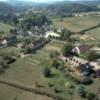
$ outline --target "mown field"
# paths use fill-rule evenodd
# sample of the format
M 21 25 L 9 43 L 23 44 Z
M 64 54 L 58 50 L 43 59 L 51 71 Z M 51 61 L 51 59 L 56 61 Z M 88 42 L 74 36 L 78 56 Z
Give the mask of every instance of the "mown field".
M 60 18 L 52 19 L 54 27 L 57 28 L 61 28 L 59 29 L 64 28 L 71 30 L 73 32 L 78 32 L 85 29 L 89 28 L 96 25 L 100 23 L 100 16 L 85 16 L 81 17 L 73 17 L 65 18 L 61 20 Z
M 11 26 L 6 24 L 4 24 L 0 22 L 0 32 L 5 32 L 4 33 L 3 35 L 5 36 L 9 35 L 9 30 L 14 27 Z M 2 34 L 3 33 L 1 33 L 1 34 Z

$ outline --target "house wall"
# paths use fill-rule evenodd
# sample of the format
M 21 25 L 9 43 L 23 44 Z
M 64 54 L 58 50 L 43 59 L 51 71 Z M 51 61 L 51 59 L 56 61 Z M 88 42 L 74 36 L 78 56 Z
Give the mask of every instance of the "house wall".
M 77 57 L 75 56 L 67 59 L 69 63 L 70 62 L 73 66 L 73 68 L 77 68 L 80 64 L 84 64 L 89 62 L 85 60 Z

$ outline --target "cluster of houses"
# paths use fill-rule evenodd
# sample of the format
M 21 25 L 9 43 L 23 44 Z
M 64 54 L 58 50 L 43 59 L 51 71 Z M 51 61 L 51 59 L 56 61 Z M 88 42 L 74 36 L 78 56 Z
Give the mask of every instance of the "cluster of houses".
M 31 31 L 28 31 L 28 34 L 30 35 L 34 34 L 32 35 L 39 35 L 39 36 L 43 35 L 48 31 L 49 31 L 53 30 L 53 26 L 52 25 L 48 25 L 47 24 L 43 25 L 41 27 L 37 26 L 33 26 Z
M 78 17 L 89 16 L 100 16 L 100 12 L 91 12 L 87 13 L 78 13 L 72 14 L 77 17 L 80 16 Z
M 94 72 L 95 72 L 98 77 L 100 77 L 100 65 L 99 61 L 97 61 L 89 62 L 89 61 L 84 59 L 80 57 L 74 56 L 70 56 L 72 57 L 68 57 L 67 60 L 71 65 L 71 68 L 81 76 L 87 76 Z M 85 53 L 90 51 L 90 47 L 87 45 L 83 45 L 75 47 L 74 47 L 72 51 L 73 52 L 77 54 L 78 55 Z

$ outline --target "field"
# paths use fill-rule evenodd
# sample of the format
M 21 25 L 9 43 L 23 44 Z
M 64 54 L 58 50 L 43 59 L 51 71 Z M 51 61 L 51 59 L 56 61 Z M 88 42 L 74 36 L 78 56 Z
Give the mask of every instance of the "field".
M 6 24 L 0 23 L 0 32 L 3 32 L 5 33 L 2 35 L 7 36 L 9 34 L 9 30 L 13 27 L 11 26 Z M 1 34 L 2 34 L 3 33 L 1 33 Z
M 56 42 L 52 41 L 54 42 L 52 42 L 48 44 L 43 48 L 42 48 L 35 53 L 29 55 L 23 59 L 21 59 L 14 63 L 10 65 L 10 67 L 4 72 L 6 73 L 0 74 L 0 78 L 5 80 L 12 81 L 18 83 L 24 84 L 26 86 L 35 87 L 35 83 L 37 82 L 38 84 L 42 86 L 41 89 L 52 93 L 56 93 L 54 91 L 54 87 L 49 87 L 48 83 L 52 83 L 56 85 L 54 86 L 59 86 L 61 88 L 62 92 L 57 94 L 61 96 L 65 96 L 70 100 L 84 100 L 81 98 L 79 98 L 72 95 L 75 93 L 75 88 L 70 88 L 70 84 L 74 84 L 72 85 L 75 86 L 75 83 L 71 80 L 69 78 L 65 78 L 63 74 L 58 70 L 55 69 L 50 67 L 52 60 L 49 55 L 50 53 L 51 52 L 57 50 L 58 52 L 61 51 L 63 44 Z M 15 100 L 33 100 L 34 97 L 35 99 L 36 100 L 52 100 L 52 98 L 49 98 L 45 96 L 43 96 L 36 94 L 28 92 L 23 91 L 15 88 L 0 84 L 0 100 L 14 100 L 15 96 L 17 99 Z M 53 75 L 53 77 L 47 78 L 46 79 L 43 75 L 43 70 L 46 66 L 51 68 Z M 100 82 L 100 80 L 95 80 L 93 84 L 85 87 L 89 91 L 95 92 L 94 91 L 94 87 L 96 92 L 99 86 L 98 84 L 97 86 L 97 82 Z M 1 54 L 7 51 L 13 51 L 18 50 L 14 47 L 9 47 L 1 49 L 0 50 L 0 54 Z M 69 86 L 66 86 L 66 84 L 68 85 L 69 83 Z M 73 98 L 75 99 L 72 99 Z
M 11 65 L 6 71 L 6 72 L 0 75 L 0 78 L 7 80 L 13 81 L 19 83 L 21 83 L 27 86 L 35 87 L 35 83 L 37 82 L 38 84 L 42 85 L 42 90 L 44 90 L 48 91 L 52 93 L 54 93 L 54 92 L 53 88 L 49 87 L 48 84 L 50 82 L 54 83 L 58 86 L 61 86 L 61 88 L 63 91 L 64 92 L 57 94 L 65 97 L 67 93 L 67 98 L 70 98 L 71 97 L 70 92 L 73 93 L 73 89 L 71 89 L 67 87 L 65 89 L 65 83 L 74 84 L 71 80 L 65 78 L 61 72 L 60 71 L 53 68 L 51 69 L 53 74 L 53 77 L 49 78 L 49 79 L 44 77 L 43 75 L 43 71 L 44 67 L 51 67 L 50 65 L 52 60 L 49 55 L 51 51 L 55 51 L 56 50 L 60 51 L 62 46 L 64 45 L 62 44 L 58 45 L 60 44 L 54 42 L 52 43 L 51 41 L 51 43 L 47 45 L 43 48 L 40 50 L 39 50 L 34 54 L 32 54 L 28 56 L 23 59 L 21 59 L 16 62 L 12 64 Z M 19 90 L 13 89 L 12 89 L 8 91 L 8 89 L 9 87 L 4 86 L 0 88 L 0 94 L 1 100 L 7 100 L 9 99 L 5 99 L 8 98 L 10 99 L 8 100 L 11 100 L 12 98 L 12 96 L 11 97 L 11 98 L 9 97 L 11 96 L 9 95 L 13 95 L 14 92 L 14 97 L 15 96 L 18 96 L 18 98 L 20 97 Z M 30 98 L 27 94 L 23 93 L 22 94 L 22 95 Z M 1 50 L 1 53 L 6 50 L 8 49 L 4 48 L 5 49 Z M 6 92 L 5 97 L 4 96 L 5 90 Z M 50 100 L 48 99 L 42 99 L 45 100 Z M 17 99 L 20 100 L 24 100 L 22 99 Z M 30 99 L 25 99 L 28 100 L 32 100 Z M 39 100 L 43 100 L 41 99 L 36 99 Z M 8 92 L 10 91 L 14 91 L 12 92 Z M 32 97 L 35 95 L 31 96 Z M 6 90 L 7 88 L 7 92 Z M 9 49 L 10 51 L 10 48 Z
M 98 28 L 97 28 L 87 32 L 87 34 L 88 32 L 90 36 L 91 36 L 96 40 L 100 40 L 100 27 Z
M 4 85 L 0 84 L 0 100 L 53 100 L 53 99 L 46 96 L 39 95 L 32 93 L 23 91 L 15 88 Z M 36 99 L 33 99 L 34 98 Z
M 86 29 L 96 25 L 99 23 L 100 23 L 100 17 L 98 16 L 84 16 L 82 17 L 73 17 L 65 18 L 61 20 L 59 19 L 61 18 L 53 19 L 52 19 L 54 27 L 57 28 L 65 28 L 71 30 L 73 32 L 78 32 L 84 29 Z

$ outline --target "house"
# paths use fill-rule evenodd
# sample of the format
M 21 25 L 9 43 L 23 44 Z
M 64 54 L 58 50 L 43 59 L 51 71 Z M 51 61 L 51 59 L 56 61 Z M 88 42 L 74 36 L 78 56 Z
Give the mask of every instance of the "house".
M 94 41 L 95 39 L 95 38 L 90 36 L 89 34 L 85 33 L 83 33 L 85 34 L 81 36 L 80 39 L 81 40 L 87 41 L 90 40 Z
M 92 70 L 92 66 L 88 63 L 84 63 L 86 64 L 80 64 L 77 68 L 77 69 L 79 72 L 81 76 L 86 76 L 90 75 Z
M 55 33 L 57 32 L 52 31 L 48 31 L 47 33 L 46 31 L 45 38 L 53 37 L 51 38 L 60 38 L 60 34 Z
M 17 41 L 17 37 L 16 36 L 12 36 L 10 37 L 4 38 L 1 43 L 3 45 L 12 45 L 16 43 Z
M 72 52 L 78 54 L 78 55 L 83 54 L 89 51 L 90 51 L 90 46 L 88 45 L 80 45 L 82 46 L 77 46 L 73 48 Z
M 7 45 L 7 40 L 5 39 L 0 43 L 3 45 Z
M 85 34 L 81 36 L 80 39 L 86 41 L 90 39 L 90 36 L 87 34 Z
M 90 74 L 93 68 L 93 67 L 90 63 L 89 64 L 87 60 L 80 58 L 79 58 L 75 56 L 73 57 L 71 57 L 66 60 L 73 66 L 71 66 L 74 70 L 78 72 L 79 75 L 80 73 L 80 76 L 86 76 Z
M 27 49 L 27 47 L 31 49 L 31 51 L 33 51 L 43 46 L 51 40 L 42 39 L 38 39 L 40 40 L 37 40 L 27 45 L 26 47 Z
M 74 56 L 72 57 L 67 58 L 67 61 L 71 64 L 73 68 L 77 68 L 78 65 L 79 67 L 79 65 L 88 63 L 88 61 L 84 59 Z

